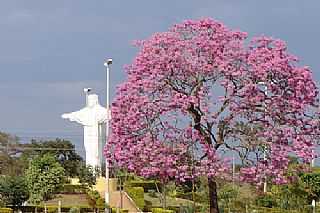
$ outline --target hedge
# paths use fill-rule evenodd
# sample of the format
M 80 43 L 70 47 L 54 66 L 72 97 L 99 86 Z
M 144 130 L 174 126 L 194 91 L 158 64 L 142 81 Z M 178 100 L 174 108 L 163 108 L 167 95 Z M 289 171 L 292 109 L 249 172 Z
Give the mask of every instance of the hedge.
M 145 205 L 144 196 L 144 189 L 141 187 L 131 187 L 126 185 L 125 184 L 124 189 L 133 200 L 135 203 L 140 209 L 141 210 L 143 209 Z
M 160 182 L 152 181 L 146 181 L 134 180 L 130 180 L 132 181 L 128 181 L 127 180 L 126 185 L 133 187 L 142 187 L 144 190 L 144 192 L 149 192 L 147 191 L 152 190 L 157 191 L 157 190 L 156 183 L 161 193 L 162 188 L 162 184 L 161 186 Z
M 0 208 L 0 213 L 13 213 L 13 209 L 9 208 Z
M 173 210 L 168 210 L 160 208 L 152 208 L 152 213 L 175 213 L 175 211 Z
M 80 185 L 65 184 L 59 191 L 59 193 L 66 194 L 80 194 L 86 192 L 86 188 L 84 186 Z
M 301 211 L 302 210 L 288 210 L 275 208 L 259 207 L 250 207 L 249 210 L 249 212 L 264 213 L 305 213 L 313 211 L 310 209 L 305 209 Z M 244 212 L 244 210 L 243 209 L 227 208 L 224 208 L 220 209 L 222 213 L 233 212 Z
M 68 212 L 73 208 L 79 208 L 81 213 L 93 212 L 93 208 L 92 208 L 88 206 L 62 206 L 61 209 L 62 212 Z M 23 211 L 21 212 L 35 212 L 35 210 L 36 206 L 23 206 L 19 209 Z M 58 206 L 56 205 L 52 206 L 47 206 L 48 213 L 53 212 L 57 212 Z M 44 206 L 37 206 L 37 211 L 40 212 L 44 212 Z M 10 213 L 8 212 L 1 212 L 0 210 L 0 213 Z
M 119 213 L 128 213 L 129 211 L 130 210 L 124 209 L 119 209 Z M 113 213 L 117 213 L 117 208 L 112 208 L 111 211 Z

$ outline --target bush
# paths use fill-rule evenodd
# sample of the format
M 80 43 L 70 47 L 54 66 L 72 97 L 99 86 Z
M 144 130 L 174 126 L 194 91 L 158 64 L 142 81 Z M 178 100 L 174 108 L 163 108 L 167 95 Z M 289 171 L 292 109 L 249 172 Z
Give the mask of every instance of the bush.
M 149 196 L 155 198 L 157 198 L 158 197 L 156 191 L 154 190 L 149 190 L 148 193 Z
M 75 185 L 69 184 L 65 184 L 59 191 L 60 193 L 65 194 L 78 194 L 85 193 L 86 191 L 85 187 L 84 187 L 81 185 Z
M 50 213 L 54 213 L 58 211 L 58 207 L 53 206 L 49 206 L 48 208 L 47 206 L 47 212 Z
M 259 206 L 264 207 L 271 208 L 276 206 L 276 202 L 272 196 L 270 195 L 264 195 L 266 196 L 259 197 L 257 198 L 256 203 Z
M 152 181 L 133 180 L 131 181 L 126 182 L 126 185 L 133 187 L 142 187 L 144 190 L 144 192 L 149 192 L 147 191 L 152 190 L 157 191 L 157 190 L 156 183 L 161 193 L 162 188 L 161 184 L 158 182 L 150 180 Z
M 61 212 L 70 212 L 72 208 L 73 209 L 77 209 L 80 210 L 77 212 L 83 213 L 92 212 L 93 210 L 94 209 L 86 205 L 83 206 L 76 206 L 78 207 L 70 206 L 62 206 L 61 208 Z M 36 206 L 23 206 L 20 208 L 22 212 L 35 212 L 35 210 Z M 49 212 L 57 212 L 58 206 L 56 205 L 52 206 L 47 206 L 48 213 Z M 44 212 L 44 206 L 37 206 L 37 211 L 40 212 Z M 5 212 L 1 212 L 0 210 L 0 213 L 4 213 Z M 6 211 L 5 213 L 7 213 Z
M 69 213 L 80 213 L 80 208 L 76 207 L 72 207 L 69 211 Z
M 160 208 L 152 208 L 152 213 L 173 213 L 176 211 L 172 210 L 167 210 Z
M 105 204 L 104 199 L 102 199 L 98 191 L 92 190 L 88 191 L 87 192 L 87 199 L 90 206 L 95 209 L 103 209 L 105 208 Z
M 13 210 L 10 208 L 0 208 L 0 213 L 13 213 Z
M 133 187 L 125 186 L 124 189 L 133 200 L 135 203 L 140 209 L 141 210 L 143 209 L 145 205 L 144 196 L 144 189 L 141 187 Z
M 128 213 L 129 211 L 130 210 L 124 209 L 119 209 L 119 213 Z M 113 213 L 117 213 L 117 208 L 112 208 L 111 211 Z

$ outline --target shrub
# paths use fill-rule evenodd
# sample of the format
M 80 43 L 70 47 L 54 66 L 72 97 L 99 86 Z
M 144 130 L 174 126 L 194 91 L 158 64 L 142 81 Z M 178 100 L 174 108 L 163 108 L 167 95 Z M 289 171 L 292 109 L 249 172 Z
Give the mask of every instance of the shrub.
M 151 197 L 157 198 L 158 197 L 156 191 L 154 190 L 148 190 L 148 195 Z
M 128 213 L 129 211 L 130 210 L 124 209 L 119 209 L 119 213 Z M 117 208 L 112 208 L 111 211 L 113 213 L 117 213 Z
M 264 207 L 271 208 L 276 206 L 276 202 L 272 196 L 270 195 L 264 195 L 266 196 L 259 197 L 257 198 L 256 203 L 259 206 Z
M 84 187 L 81 185 L 75 185 L 69 184 L 65 184 L 59 191 L 60 193 L 65 194 L 76 194 L 85 193 L 86 191 L 85 187 Z
M 162 188 L 161 184 L 158 182 L 152 180 L 148 181 L 138 180 L 132 180 L 127 182 L 126 181 L 126 185 L 133 187 L 142 187 L 144 190 L 144 192 L 149 192 L 147 191 L 152 190 L 157 191 L 157 190 L 156 183 L 161 193 Z
M 13 210 L 10 208 L 0 208 L 0 213 L 13 213 Z
M 152 208 L 152 213 L 173 213 L 176 211 L 172 210 L 167 210 L 160 208 Z
M 49 207 L 47 207 L 47 212 L 49 213 L 53 213 L 57 212 L 58 208 L 59 207 L 51 206 Z
M 82 205 L 84 206 L 76 206 L 78 207 L 72 206 L 62 206 L 61 208 L 61 212 L 70 212 L 71 209 L 76 209 L 80 210 L 77 212 L 82 213 L 93 212 L 94 209 L 87 205 Z M 35 212 L 35 210 L 36 206 L 23 206 L 20 208 L 22 212 Z M 58 208 L 57 204 L 52 206 L 47 206 L 48 213 L 49 212 L 57 212 Z M 44 212 L 44 206 L 37 206 L 37 211 L 40 212 Z M 1 212 L 0 210 L 0 213 L 4 213 L 5 212 Z
M 92 190 L 88 191 L 87 192 L 87 199 L 90 206 L 94 209 L 101 209 L 105 208 L 105 204 L 104 199 L 102 199 L 98 191 Z
M 72 207 L 69 211 L 69 213 L 80 213 L 80 208 L 76 207 Z
M 144 197 L 144 189 L 141 187 L 135 187 L 125 186 L 124 188 L 125 190 L 128 194 L 133 200 L 138 207 L 142 210 L 143 209 L 145 204 Z

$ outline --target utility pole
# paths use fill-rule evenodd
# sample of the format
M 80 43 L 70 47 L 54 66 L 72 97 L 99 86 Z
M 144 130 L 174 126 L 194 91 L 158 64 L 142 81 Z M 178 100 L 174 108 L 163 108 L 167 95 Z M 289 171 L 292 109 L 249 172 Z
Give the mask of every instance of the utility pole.
M 266 98 L 268 94 L 267 92 L 268 88 L 265 82 L 258 82 L 258 85 L 263 85 L 264 87 L 264 94 Z M 267 176 L 268 175 L 264 174 L 264 178 L 263 191 L 265 193 L 267 193 Z M 267 160 L 267 147 L 265 144 L 263 152 L 263 159 L 265 163 Z M 264 119 L 266 120 L 266 116 L 267 108 L 266 110 L 267 105 L 265 101 L 264 102 L 264 109 L 265 113 L 264 117 L 265 117 Z
M 112 63 L 112 59 L 110 58 L 105 61 L 104 65 L 106 68 L 106 103 L 107 115 L 108 117 L 106 121 L 106 143 L 107 143 L 109 135 L 109 131 L 110 109 L 110 66 Z M 108 204 L 109 204 L 110 200 L 109 199 L 110 193 L 109 174 L 109 163 L 106 159 L 105 164 L 106 168 L 105 169 L 105 176 L 107 184 L 106 183 L 105 199 L 105 203 Z M 106 212 L 108 212 L 107 207 L 105 211 Z

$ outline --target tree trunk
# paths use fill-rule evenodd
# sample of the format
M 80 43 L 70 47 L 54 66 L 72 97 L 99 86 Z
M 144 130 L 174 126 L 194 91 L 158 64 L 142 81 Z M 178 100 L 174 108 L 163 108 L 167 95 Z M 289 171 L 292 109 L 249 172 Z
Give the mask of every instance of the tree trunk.
M 163 209 L 166 209 L 167 208 L 166 197 L 166 186 L 167 185 L 163 184 L 163 191 L 162 189 L 163 193 Z
M 217 188 L 217 184 L 214 180 L 213 178 L 208 178 L 209 197 L 209 203 L 210 213 L 219 213 L 218 202 Z

